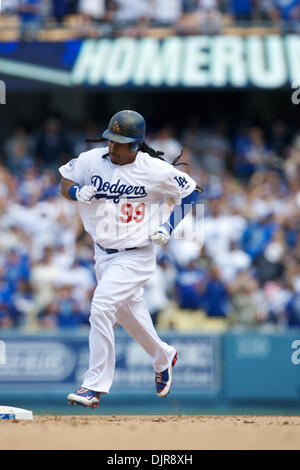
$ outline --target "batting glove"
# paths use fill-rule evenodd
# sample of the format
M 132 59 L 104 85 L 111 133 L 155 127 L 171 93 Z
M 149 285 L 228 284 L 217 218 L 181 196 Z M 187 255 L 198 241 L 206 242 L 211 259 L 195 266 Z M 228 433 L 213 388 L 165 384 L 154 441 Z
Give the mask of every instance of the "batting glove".
M 76 195 L 76 199 L 80 202 L 87 203 L 85 204 L 90 204 L 91 202 L 92 197 L 96 194 L 97 191 L 95 187 L 93 186 L 88 186 L 86 185 L 81 188 L 77 188 Z
M 162 246 L 164 246 L 168 242 L 170 238 L 170 235 L 164 226 L 159 226 L 158 228 L 153 231 L 150 235 L 150 239 L 156 244 Z

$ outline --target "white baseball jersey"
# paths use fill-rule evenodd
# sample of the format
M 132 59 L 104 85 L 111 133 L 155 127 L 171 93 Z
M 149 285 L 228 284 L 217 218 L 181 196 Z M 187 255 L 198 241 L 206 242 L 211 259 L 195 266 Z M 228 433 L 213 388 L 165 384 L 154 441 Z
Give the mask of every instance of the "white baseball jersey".
M 103 247 L 121 250 L 134 247 L 143 247 L 152 243 L 149 237 L 150 231 L 166 220 L 166 210 L 161 210 L 167 196 L 171 197 L 176 204 L 180 204 L 181 199 L 189 195 L 196 188 L 196 183 L 190 176 L 174 167 L 168 163 L 139 151 L 134 162 L 123 165 L 114 164 L 109 157 L 101 158 L 104 154 L 108 153 L 108 147 L 94 149 L 80 154 L 79 157 L 60 167 L 59 171 L 63 177 L 81 185 L 92 185 L 98 190 L 90 204 L 78 203 L 79 211 L 86 231 L 90 234 L 94 241 Z

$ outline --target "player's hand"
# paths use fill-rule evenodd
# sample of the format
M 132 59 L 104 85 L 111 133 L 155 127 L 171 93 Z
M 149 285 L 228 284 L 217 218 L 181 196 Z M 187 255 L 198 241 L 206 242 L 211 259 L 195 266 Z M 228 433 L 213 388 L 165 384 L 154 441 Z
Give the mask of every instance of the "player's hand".
M 159 226 L 158 228 L 153 231 L 150 235 L 150 239 L 156 244 L 162 246 L 164 246 L 168 242 L 170 238 L 170 234 L 168 232 L 163 226 Z
M 92 197 L 96 194 L 97 191 L 95 187 L 91 185 L 92 186 L 88 186 L 86 185 L 81 188 L 78 188 L 76 193 L 76 197 L 79 202 L 82 202 L 90 205 Z

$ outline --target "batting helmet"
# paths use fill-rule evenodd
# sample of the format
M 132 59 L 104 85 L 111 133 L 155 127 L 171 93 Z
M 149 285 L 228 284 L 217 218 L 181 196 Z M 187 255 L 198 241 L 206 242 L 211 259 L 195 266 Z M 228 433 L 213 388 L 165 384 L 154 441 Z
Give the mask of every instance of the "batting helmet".
M 124 110 L 115 114 L 111 119 L 109 123 L 108 129 L 103 132 L 102 137 L 108 140 L 120 143 L 131 143 L 131 150 L 135 151 L 138 147 L 139 143 L 144 139 L 145 135 L 146 126 L 144 118 L 138 113 L 134 111 L 130 110 Z

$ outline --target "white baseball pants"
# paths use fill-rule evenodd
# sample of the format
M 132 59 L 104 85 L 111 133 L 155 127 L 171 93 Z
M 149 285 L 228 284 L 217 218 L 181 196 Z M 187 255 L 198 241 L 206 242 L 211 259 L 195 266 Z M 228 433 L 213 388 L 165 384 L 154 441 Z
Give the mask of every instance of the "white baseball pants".
M 153 273 L 156 266 L 155 247 L 152 244 L 144 248 L 116 253 L 109 255 L 95 245 L 95 267 L 98 284 L 95 290 L 91 305 L 89 343 L 90 353 L 89 368 L 85 375 L 82 386 L 92 390 L 108 394 L 113 380 L 115 367 L 115 347 L 113 326 L 117 323 L 124 327 L 131 337 L 137 341 L 150 356 L 155 371 L 160 372 L 169 367 L 175 353 L 175 348 L 162 341 L 156 331 L 143 297 L 143 286 Z

